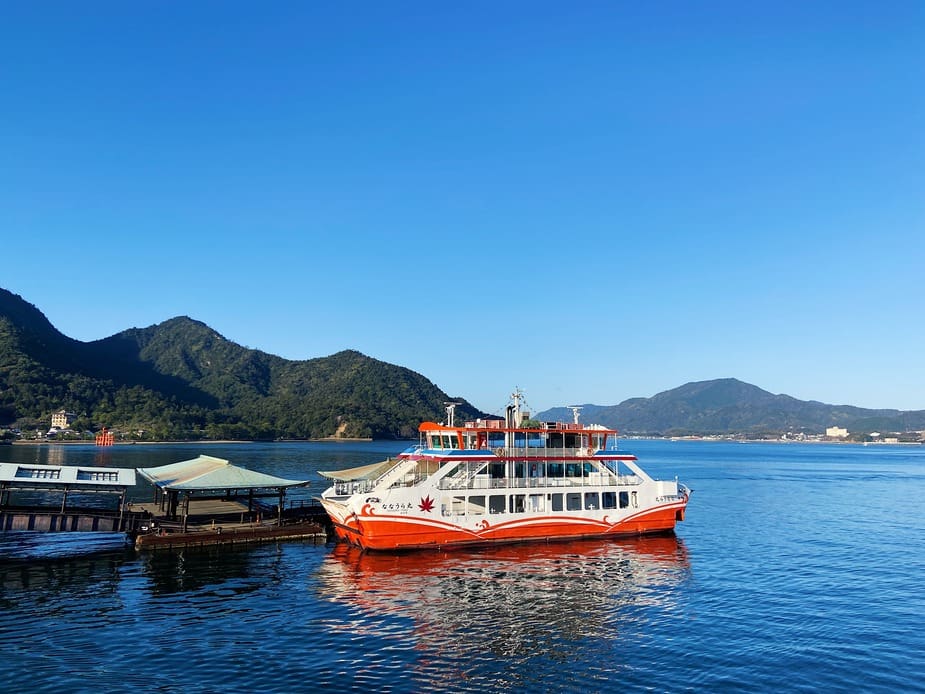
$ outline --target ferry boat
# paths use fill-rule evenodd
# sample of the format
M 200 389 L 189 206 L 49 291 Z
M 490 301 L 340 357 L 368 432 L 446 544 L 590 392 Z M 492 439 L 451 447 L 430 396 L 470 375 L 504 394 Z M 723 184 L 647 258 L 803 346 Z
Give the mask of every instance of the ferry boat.
M 514 390 L 504 419 L 488 419 L 454 425 L 454 403 L 447 404 L 447 423 L 424 422 L 419 426 L 420 442 L 389 460 L 348 470 L 319 472 L 334 483 L 319 498 L 331 519 L 337 539 L 370 550 L 396 550 L 671 533 L 684 516 L 691 490 L 676 480 L 654 480 L 639 467 L 636 456 L 617 450 L 618 431 L 598 425 L 579 424 L 579 407 L 573 407 L 573 422 L 535 422 L 521 410 L 522 392 Z

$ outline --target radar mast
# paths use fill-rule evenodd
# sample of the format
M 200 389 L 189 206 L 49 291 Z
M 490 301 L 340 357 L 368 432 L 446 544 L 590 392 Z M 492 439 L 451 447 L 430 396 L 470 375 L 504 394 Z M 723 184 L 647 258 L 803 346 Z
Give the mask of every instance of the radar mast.
M 447 426 L 452 427 L 454 426 L 455 414 L 455 407 L 458 405 L 463 404 L 458 402 L 444 402 L 445 407 L 447 414 Z

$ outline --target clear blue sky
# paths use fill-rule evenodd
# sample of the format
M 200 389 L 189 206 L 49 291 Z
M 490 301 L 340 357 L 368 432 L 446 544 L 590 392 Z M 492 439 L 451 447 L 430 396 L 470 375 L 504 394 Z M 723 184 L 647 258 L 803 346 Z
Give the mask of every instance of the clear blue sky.
M 352 2 L 8 2 L 0 20 L 0 285 L 36 305 L 62 333 L 84 342 L 187 314 L 239 344 L 296 360 L 352 349 L 421 372 L 441 388 L 490 412 L 500 411 L 517 385 L 534 411 L 576 403 L 613 404 L 699 380 L 733 376 L 775 393 L 836 404 L 925 410 L 925 263 L 925 2 Z

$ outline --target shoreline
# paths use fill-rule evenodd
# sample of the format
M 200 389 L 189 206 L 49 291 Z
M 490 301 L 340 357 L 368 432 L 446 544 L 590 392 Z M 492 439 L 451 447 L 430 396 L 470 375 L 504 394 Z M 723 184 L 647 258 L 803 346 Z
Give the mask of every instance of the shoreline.
M 265 443 L 368 443 L 378 441 L 396 442 L 401 441 L 412 441 L 416 439 L 376 439 L 369 437 L 346 438 L 342 437 L 322 437 L 307 439 L 241 440 L 177 440 L 155 441 L 118 441 L 109 446 L 98 446 L 94 441 L 82 440 L 78 441 L 16 440 L 4 445 L 27 446 L 57 445 L 64 446 L 91 446 L 101 448 L 108 448 L 114 446 L 149 445 L 227 445 Z M 700 436 L 658 437 L 644 436 L 621 436 L 618 440 L 626 442 L 637 440 L 687 441 L 721 443 L 759 443 L 800 444 L 848 444 L 868 446 L 897 445 L 915 446 L 925 445 L 925 441 L 871 441 L 829 440 L 810 439 L 801 441 L 790 439 L 755 439 Z
M 260 440 L 176 440 L 154 441 L 116 441 L 110 446 L 98 446 L 95 441 L 83 440 L 75 441 L 21 440 L 13 441 L 8 445 L 21 446 L 31 446 L 54 445 L 74 446 L 79 445 L 107 448 L 117 446 L 144 445 L 221 445 L 267 443 L 303 443 L 326 442 L 350 443 L 357 442 L 372 442 L 376 439 L 370 438 L 323 437 L 310 439 L 277 439 L 264 441 Z

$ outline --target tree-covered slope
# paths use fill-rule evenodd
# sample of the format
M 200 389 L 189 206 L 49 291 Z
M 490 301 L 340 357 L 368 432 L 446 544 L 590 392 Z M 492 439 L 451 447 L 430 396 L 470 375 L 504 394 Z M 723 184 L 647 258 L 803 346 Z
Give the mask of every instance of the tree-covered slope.
M 182 316 L 147 328 L 129 330 L 89 344 L 73 340 L 59 333 L 38 309 L 12 293 L 0 289 L 0 422 L 38 422 L 47 425 L 51 413 L 64 408 L 79 415 L 82 426 L 96 428 L 103 426 L 136 432 L 152 438 L 306 438 L 330 436 L 414 437 L 419 421 L 444 417 L 443 403 L 451 399 L 424 376 L 407 369 L 373 359 L 353 350 L 326 357 L 296 362 L 237 345 L 202 323 Z M 460 417 L 473 418 L 483 414 L 465 403 L 457 409 Z

